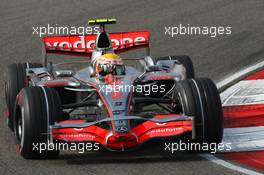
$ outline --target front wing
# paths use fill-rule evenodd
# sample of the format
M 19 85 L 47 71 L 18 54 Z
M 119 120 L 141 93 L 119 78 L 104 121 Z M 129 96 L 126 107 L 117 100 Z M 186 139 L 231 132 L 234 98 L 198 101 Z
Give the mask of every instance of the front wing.
M 136 147 L 154 138 L 158 138 L 175 137 L 188 133 L 192 132 L 192 123 L 193 117 L 176 114 L 168 114 L 164 115 L 157 115 L 150 119 L 148 119 L 136 116 L 125 116 L 121 118 L 115 120 L 140 120 L 144 121 L 133 128 L 132 127 L 128 133 L 120 134 L 115 133 L 113 130 L 105 129 L 96 124 L 104 122 L 110 122 L 114 120 L 112 118 L 107 118 L 99 121 L 93 122 L 86 122 L 83 120 L 70 120 L 57 123 L 50 127 L 51 138 L 59 141 L 74 142 L 96 142 L 109 149 L 118 149 L 131 148 Z

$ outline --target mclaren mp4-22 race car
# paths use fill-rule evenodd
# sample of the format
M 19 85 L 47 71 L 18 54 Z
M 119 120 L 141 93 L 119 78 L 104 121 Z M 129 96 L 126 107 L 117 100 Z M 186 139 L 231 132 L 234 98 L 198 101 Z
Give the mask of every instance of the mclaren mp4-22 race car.
M 54 158 L 59 154 L 59 149 L 51 149 L 47 146 L 43 152 L 33 148 L 38 144 L 63 143 L 97 143 L 103 149 L 118 151 L 131 150 L 153 140 L 178 140 L 195 143 L 221 143 L 223 133 L 223 115 L 219 93 L 213 81 L 207 78 L 195 78 L 192 61 L 189 56 L 166 56 L 153 59 L 150 54 L 150 35 L 148 31 L 125 32 L 115 33 L 106 33 L 105 25 L 117 23 L 115 19 L 89 20 L 89 25 L 99 25 L 101 30 L 97 34 L 85 35 L 53 36 L 46 36 L 42 38 L 43 44 L 43 63 L 23 63 L 13 64 L 8 66 L 5 89 L 8 121 L 8 126 L 14 133 L 18 150 L 25 159 Z M 76 61 L 52 62 L 48 61 L 47 56 L 52 54 L 62 58 L 61 54 L 75 57 L 84 60 Z M 145 48 L 146 56 L 135 58 L 125 58 L 124 52 Z M 87 62 L 87 66 L 76 70 L 69 67 L 62 69 L 60 65 L 70 65 L 74 62 L 81 66 Z M 139 66 L 132 66 L 136 61 Z

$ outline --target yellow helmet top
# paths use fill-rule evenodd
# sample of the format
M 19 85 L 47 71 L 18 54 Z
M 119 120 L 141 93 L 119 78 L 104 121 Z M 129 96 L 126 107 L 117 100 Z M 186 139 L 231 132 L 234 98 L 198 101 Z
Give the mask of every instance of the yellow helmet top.
M 112 53 L 109 53 L 102 55 L 102 57 L 110 60 L 117 60 L 122 59 L 116 54 Z

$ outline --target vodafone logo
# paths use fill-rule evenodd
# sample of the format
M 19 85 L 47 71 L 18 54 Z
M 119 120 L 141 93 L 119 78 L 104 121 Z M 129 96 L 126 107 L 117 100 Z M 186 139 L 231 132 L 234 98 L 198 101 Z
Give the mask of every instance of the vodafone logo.
M 96 36 L 97 35 L 88 35 L 84 36 L 62 36 L 44 37 L 43 39 L 45 46 L 47 50 L 57 50 L 65 51 L 86 52 L 92 52 L 93 49 L 95 44 Z M 116 33 L 110 34 L 110 36 L 112 44 L 112 48 L 116 50 L 135 46 L 147 45 L 148 43 L 149 33 L 147 32 L 128 32 L 124 33 Z
M 83 36 L 78 36 L 79 38 L 80 39 L 73 42 L 67 41 L 60 41 L 62 42 L 56 41 L 54 42 L 50 41 L 46 41 L 45 44 L 47 50 L 58 50 L 69 51 L 73 50 L 77 52 L 84 52 L 86 48 L 87 50 L 92 49 L 94 48 L 95 40 L 90 40 L 87 42 L 85 42 L 85 37 Z M 54 39 L 55 41 L 55 38 Z

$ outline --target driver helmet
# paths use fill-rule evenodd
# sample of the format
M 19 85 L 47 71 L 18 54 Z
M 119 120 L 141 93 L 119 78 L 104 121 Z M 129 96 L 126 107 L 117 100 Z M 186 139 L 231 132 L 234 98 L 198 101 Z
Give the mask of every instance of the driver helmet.
M 112 53 L 108 53 L 106 54 L 105 54 L 96 58 L 93 62 L 94 71 L 96 75 L 105 76 L 109 74 L 116 75 L 124 75 L 125 73 L 125 68 L 123 60 L 116 54 Z

